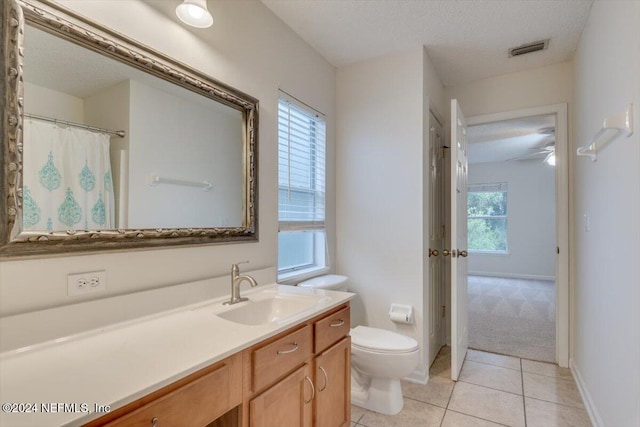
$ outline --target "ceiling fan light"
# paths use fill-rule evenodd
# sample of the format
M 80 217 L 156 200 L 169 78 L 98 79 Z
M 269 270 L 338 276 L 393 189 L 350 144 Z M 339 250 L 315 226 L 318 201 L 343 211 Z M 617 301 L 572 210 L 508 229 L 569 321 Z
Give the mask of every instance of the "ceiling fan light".
M 556 164 L 556 159 L 555 154 L 554 152 L 550 152 L 545 159 L 545 161 L 548 165 L 553 166 L 557 165 Z
M 213 18 L 207 8 L 206 0 L 184 0 L 176 9 L 176 15 L 183 23 L 196 28 L 209 28 L 213 23 Z

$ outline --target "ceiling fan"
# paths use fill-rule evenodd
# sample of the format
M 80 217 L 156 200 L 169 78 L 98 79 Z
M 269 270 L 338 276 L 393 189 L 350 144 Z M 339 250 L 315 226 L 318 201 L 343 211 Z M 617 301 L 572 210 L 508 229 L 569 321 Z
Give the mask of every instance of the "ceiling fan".
M 517 160 L 534 160 L 538 158 L 543 158 L 543 161 L 550 165 L 555 166 L 555 127 L 546 127 L 538 130 L 537 134 L 549 135 L 544 141 L 544 144 L 538 147 L 529 148 L 529 150 L 534 150 L 534 152 L 518 156 L 517 156 L 506 161 Z

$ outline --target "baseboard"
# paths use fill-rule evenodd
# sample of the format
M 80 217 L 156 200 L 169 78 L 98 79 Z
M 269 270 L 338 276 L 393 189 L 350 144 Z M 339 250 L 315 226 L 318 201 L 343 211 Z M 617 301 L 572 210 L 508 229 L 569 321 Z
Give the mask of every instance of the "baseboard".
M 422 385 L 426 385 L 429 379 L 428 365 L 427 367 L 421 368 L 419 367 L 415 370 L 408 376 L 402 379 L 404 380 L 413 383 Z
M 580 373 L 579 368 L 572 357 L 569 361 L 570 368 L 576 384 L 585 405 L 586 410 L 592 423 L 594 427 L 604 427 L 604 424 L 601 418 L 593 401 Z
M 554 281 L 557 279 L 553 276 L 536 275 L 526 274 L 496 272 L 468 271 L 468 276 L 479 276 L 488 277 L 507 278 L 516 279 L 535 280 Z

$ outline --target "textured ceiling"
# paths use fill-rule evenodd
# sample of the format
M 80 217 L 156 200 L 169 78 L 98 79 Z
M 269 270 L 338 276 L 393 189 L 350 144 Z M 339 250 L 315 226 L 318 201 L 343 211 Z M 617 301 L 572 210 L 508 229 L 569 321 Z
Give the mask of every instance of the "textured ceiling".
M 470 164 L 477 163 L 496 162 L 512 160 L 534 160 L 543 161 L 547 153 L 535 154 L 541 152 L 546 147 L 552 146 L 555 142 L 555 115 L 542 115 L 519 119 L 515 119 L 470 126 L 467 133 L 469 160 Z
M 24 49 L 25 54 L 24 63 L 24 79 L 28 82 L 80 98 L 84 98 L 92 95 L 99 91 L 129 78 L 129 67 L 89 50 L 30 26 L 25 26 Z
M 263 0 L 261 1 L 331 63 L 338 67 L 390 53 L 404 51 L 424 45 L 436 69 L 442 83 L 446 86 L 458 85 L 482 78 L 560 62 L 571 59 L 588 16 L 593 0 Z M 508 59 L 507 48 L 546 38 L 551 38 L 548 50 Z

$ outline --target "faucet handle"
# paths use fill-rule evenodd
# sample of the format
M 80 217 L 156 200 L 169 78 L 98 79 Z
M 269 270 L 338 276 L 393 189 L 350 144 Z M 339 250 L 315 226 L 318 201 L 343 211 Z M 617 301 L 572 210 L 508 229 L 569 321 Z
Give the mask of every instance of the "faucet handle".
M 239 268 L 238 265 L 241 264 L 246 264 L 250 262 L 247 259 L 246 261 L 242 261 L 238 262 L 232 264 L 231 268 L 233 273 L 237 274 L 239 272 Z

